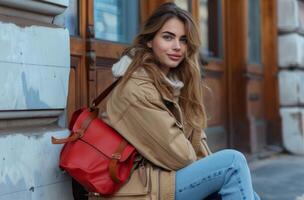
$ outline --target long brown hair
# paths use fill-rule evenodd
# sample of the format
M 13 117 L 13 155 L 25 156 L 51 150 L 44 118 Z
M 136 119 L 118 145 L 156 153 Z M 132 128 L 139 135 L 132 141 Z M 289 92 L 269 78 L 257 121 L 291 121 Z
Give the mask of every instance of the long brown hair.
M 146 44 L 153 39 L 156 34 L 169 19 L 176 18 L 180 20 L 184 23 L 187 40 L 187 48 L 184 60 L 175 68 L 171 69 L 169 73 L 173 73 L 180 80 L 184 83 L 184 87 L 182 88 L 179 103 L 183 112 L 185 121 L 195 129 L 200 130 L 206 127 L 206 116 L 203 101 L 201 78 L 198 57 L 199 59 L 200 36 L 198 28 L 191 16 L 188 12 L 180 8 L 173 3 L 167 3 L 160 6 L 145 22 L 140 32 L 135 38 L 132 45 L 124 53 L 132 58 L 132 62 L 128 68 L 122 80 L 123 86 L 135 70 L 142 66 L 151 78 L 152 78 L 157 89 L 165 93 L 169 96 L 172 96 L 172 89 L 166 82 L 161 74 L 161 71 L 159 67 L 159 62 L 154 55 L 152 50 Z

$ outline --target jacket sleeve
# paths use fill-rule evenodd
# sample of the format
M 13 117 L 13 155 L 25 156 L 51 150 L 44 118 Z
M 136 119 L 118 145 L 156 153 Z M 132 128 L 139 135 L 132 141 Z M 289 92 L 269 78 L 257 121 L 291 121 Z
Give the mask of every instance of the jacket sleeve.
M 190 141 L 185 136 L 181 127 L 177 126 L 176 120 L 168 111 L 165 106 L 161 101 L 146 98 L 142 98 L 131 104 L 119 120 L 113 123 L 112 126 L 132 144 L 139 152 L 143 156 L 154 164 L 168 170 L 176 170 L 182 168 L 196 160 L 196 154 Z

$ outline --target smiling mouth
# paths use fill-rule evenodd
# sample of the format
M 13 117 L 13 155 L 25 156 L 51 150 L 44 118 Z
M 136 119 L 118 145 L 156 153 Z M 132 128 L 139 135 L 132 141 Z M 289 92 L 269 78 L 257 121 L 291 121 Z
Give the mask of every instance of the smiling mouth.
M 175 61 L 179 61 L 180 60 L 182 56 L 178 55 L 172 55 L 168 54 L 168 56 L 171 60 Z

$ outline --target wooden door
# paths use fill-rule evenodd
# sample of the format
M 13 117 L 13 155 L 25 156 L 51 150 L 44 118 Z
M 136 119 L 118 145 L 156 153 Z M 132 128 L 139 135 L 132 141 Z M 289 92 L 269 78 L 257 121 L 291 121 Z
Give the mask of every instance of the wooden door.
M 201 51 L 204 92 L 204 99 L 208 116 L 207 136 L 212 150 L 217 150 L 230 147 L 249 152 L 255 152 L 265 147 L 268 143 L 280 143 L 280 118 L 278 112 L 278 98 L 276 68 L 276 52 L 271 50 L 276 49 L 275 14 L 275 0 L 259 1 L 260 17 L 260 25 L 253 25 L 253 27 L 260 26 L 260 57 L 259 62 L 251 62 L 248 53 L 251 47 L 248 31 L 251 25 L 249 13 L 252 6 L 249 2 L 256 2 L 258 1 L 230 0 L 188 0 L 186 4 L 181 0 L 176 0 L 176 2 L 190 11 L 199 24 L 202 32 L 203 45 Z M 106 33 L 100 33 L 101 27 L 106 23 L 99 14 L 107 13 L 115 18 L 117 5 L 107 5 L 107 10 L 102 10 L 106 6 L 99 3 L 108 1 L 89 0 L 85 1 L 72 0 L 78 7 L 78 32 L 71 35 L 71 68 L 68 103 L 68 115 L 70 116 L 75 109 L 86 106 L 106 87 L 113 81 L 111 70 L 112 65 L 131 42 L 130 38 L 136 36 L 134 30 L 129 30 L 127 26 L 137 24 L 137 29 L 148 16 L 161 4 L 172 0 L 132 0 L 132 5 L 125 1 L 120 5 L 123 12 L 129 14 L 128 21 L 114 21 L 126 32 L 129 39 L 114 39 Z M 104 103 L 100 106 L 104 108 Z M 111 28 L 112 24 L 107 25 Z
M 229 131 L 228 115 L 227 76 L 227 71 L 225 49 L 225 35 L 226 33 L 224 27 L 225 17 L 224 13 L 225 4 L 225 0 L 204 0 L 194 1 L 192 0 L 192 13 L 199 23 L 202 34 L 201 62 L 202 76 L 204 100 L 207 113 L 207 117 L 208 127 L 206 131 L 210 148 L 214 151 L 228 147 Z
M 277 68 L 276 61 L 276 34 L 275 29 L 276 25 L 275 10 L 275 0 L 266 1 L 234 0 L 227 0 L 225 6 L 226 26 L 225 24 L 226 36 L 226 50 L 228 73 L 228 95 L 229 103 L 228 107 L 229 111 L 230 140 L 229 141 L 231 146 L 245 152 L 252 153 L 258 153 L 263 151 L 268 144 L 273 143 L 267 139 L 271 135 L 275 135 L 274 141 L 278 143 L 280 134 L 279 121 L 279 114 L 277 80 L 275 70 Z M 270 84 L 273 89 L 269 88 Z

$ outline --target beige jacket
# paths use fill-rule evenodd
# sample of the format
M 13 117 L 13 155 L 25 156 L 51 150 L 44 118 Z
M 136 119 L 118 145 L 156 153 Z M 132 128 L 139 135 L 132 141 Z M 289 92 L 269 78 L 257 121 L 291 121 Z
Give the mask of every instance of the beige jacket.
M 149 78 L 143 70 L 139 70 L 133 74 L 126 84 L 124 88 L 120 90 L 121 85 L 117 85 L 107 103 L 107 112 L 111 126 L 115 128 L 121 135 L 131 143 L 148 162 L 145 164 L 145 168 L 139 168 L 133 172 L 129 181 L 111 198 L 97 197 L 90 194 L 90 200 L 105 199 L 118 200 L 174 200 L 175 188 L 175 171 L 184 167 L 199 159 L 211 153 L 206 142 L 206 135 L 202 132 L 193 131 L 194 129 L 186 125 L 183 120 L 181 110 L 176 100 L 168 98 L 166 95 L 160 93 L 153 84 L 153 80 Z

